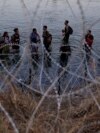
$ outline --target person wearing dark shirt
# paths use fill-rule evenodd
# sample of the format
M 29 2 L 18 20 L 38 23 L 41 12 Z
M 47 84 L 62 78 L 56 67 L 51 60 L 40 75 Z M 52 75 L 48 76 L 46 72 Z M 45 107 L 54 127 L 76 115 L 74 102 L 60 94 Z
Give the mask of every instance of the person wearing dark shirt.
M 37 34 L 37 29 L 35 28 L 33 28 L 33 30 L 30 36 L 30 42 L 33 43 L 39 43 L 40 41 L 40 37 L 38 33 Z
M 35 28 L 34 27 L 30 36 L 30 40 L 32 52 L 34 52 L 38 53 L 38 43 L 40 43 L 40 37 L 38 33 L 37 34 L 37 29 Z
M 13 45 L 12 48 L 15 49 L 19 49 L 19 45 L 18 44 L 20 43 L 20 39 L 19 30 L 20 29 L 16 28 L 14 29 L 14 33 L 11 38 L 11 41 Z
M 51 51 L 50 48 L 52 40 L 52 36 L 47 29 L 47 26 L 43 26 L 43 43 L 47 51 L 50 52 Z
M 70 35 L 73 34 L 73 30 L 69 25 L 69 21 L 67 20 L 66 19 L 64 24 L 65 26 L 64 30 L 62 30 L 63 36 L 63 40 L 65 44 L 68 44 Z

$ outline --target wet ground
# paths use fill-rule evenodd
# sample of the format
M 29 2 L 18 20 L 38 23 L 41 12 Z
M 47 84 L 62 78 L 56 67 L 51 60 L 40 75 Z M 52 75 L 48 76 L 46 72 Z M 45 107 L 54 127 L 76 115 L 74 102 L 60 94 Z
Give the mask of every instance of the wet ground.
M 65 0 L 38 0 L 34 2 L 34 0 L 25 0 L 27 1 L 19 0 L 15 1 L 11 0 L 0 0 L 0 34 L 7 30 L 11 36 L 13 32 L 12 32 L 15 27 L 19 27 L 21 38 L 21 44 L 20 52 L 16 53 L 12 52 L 6 57 L 5 56 L 1 57 L 2 63 L 0 67 L 0 74 L 1 78 L 0 79 L 2 89 L 4 84 L 8 81 L 3 82 L 7 75 L 13 76 L 12 80 L 15 82 L 19 82 L 27 86 L 32 89 L 39 89 L 44 92 L 45 90 L 52 85 L 53 87 L 55 86 L 59 89 L 63 91 L 63 89 L 66 91 L 70 91 L 78 89 L 86 86 L 87 82 L 91 82 L 100 75 L 100 70 L 99 66 L 100 62 L 100 40 L 99 36 L 100 32 L 100 17 L 99 12 L 100 8 L 100 4 L 99 0 L 82 0 L 81 2 L 76 0 L 69 0 L 71 1 Z M 39 34 L 42 35 L 42 25 L 48 25 L 48 30 L 52 33 L 53 37 L 52 48 L 51 53 L 48 58 L 42 49 L 42 44 L 40 44 L 39 49 L 39 56 L 38 60 L 32 59 L 30 51 L 28 51 L 27 47 L 29 43 L 29 36 L 33 27 L 37 27 Z M 59 52 L 62 42 L 61 30 L 63 29 L 65 19 L 69 20 L 70 24 L 73 28 L 74 32 L 69 41 L 69 45 L 71 50 L 70 55 L 68 51 L 65 60 L 60 60 L 61 53 Z M 87 59 L 81 41 L 83 37 L 85 31 L 90 28 L 91 28 L 95 38 L 93 48 L 89 59 Z

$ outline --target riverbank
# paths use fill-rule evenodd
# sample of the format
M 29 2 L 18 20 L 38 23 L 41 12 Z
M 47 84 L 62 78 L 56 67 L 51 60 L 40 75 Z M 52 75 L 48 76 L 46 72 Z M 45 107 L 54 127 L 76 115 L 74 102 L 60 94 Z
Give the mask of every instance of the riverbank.
M 69 97 L 64 98 L 62 102 L 60 111 L 58 112 L 56 99 L 45 98 L 45 99 L 36 113 L 35 117 L 34 117 L 32 126 L 30 129 L 29 133 L 95 133 L 99 131 L 100 131 L 100 113 L 96 103 L 91 95 L 86 97 L 79 94 L 75 94 L 72 98 L 71 96 L 69 101 Z M 14 87 L 9 90 L 5 92 L 0 93 L 0 102 L 4 108 L 6 110 L 16 126 L 20 133 L 25 133 L 29 120 L 30 119 L 33 112 L 36 108 L 37 107 L 40 100 L 41 100 L 41 96 L 35 94 L 34 97 L 31 91 L 26 93 L 21 90 L 20 90 L 13 86 Z M 12 126 L 7 117 L 3 111 L 0 111 L 0 133 L 14 133 L 14 128 L 13 130 Z M 99 92 L 99 85 L 97 88 L 97 85 L 93 94 L 98 102 L 99 103 L 100 103 Z

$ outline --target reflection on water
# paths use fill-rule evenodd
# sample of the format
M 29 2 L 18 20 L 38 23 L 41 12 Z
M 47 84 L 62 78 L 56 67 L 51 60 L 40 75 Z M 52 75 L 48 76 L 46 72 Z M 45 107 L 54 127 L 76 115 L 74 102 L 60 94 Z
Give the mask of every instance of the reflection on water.
M 60 58 L 60 65 L 63 67 L 67 66 L 69 56 L 71 55 L 71 49 L 69 45 L 62 45 L 60 48 L 60 53 L 61 51 Z
M 62 88 L 68 84 L 69 84 L 70 88 L 74 88 L 73 87 L 72 83 L 74 83 L 74 86 L 78 84 L 82 79 L 78 78 L 76 79 L 75 75 L 80 75 L 84 77 L 84 74 L 86 70 L 84 64 L 80 65 L 82 61 L 84 62 L 83 56 L 82 45 L 80 42 L 83 35 L 83 21 L 85 25 L 85 30 L 91 27 L 95 38 L 95 40 L 93 48 L 93 52 L 91 58 L 95 59 L 95 63 L 98 65 L 94 68 L 97 70 L 97 76 L 99 72 L 98 61 L 96 54 L 99 56 L 100 50 L 99 52 L 100 47 L 99 43 L 100 24 L 99 21 L 100 17 L 99 14 L 100 6 L 99 1 L 91 0 L 92 1 L 87 0 L 83 0 L 78 3 L 77 0 L 69 0 L 71 1 L 65 0 L 41 0 L 33 1 L 35 0 L 30 0 L 26 1 L 22 0 L 15 0 L 17 1 L 11 0 L 0 0 L 0 33 L 3 33 L 4 31 L 8 31 L 10 35 L 12 34 L 13 30 L 15 27 L 19 27 L 21 38 L 21 46 L 23 46 L 23 48 L 19 54 L 20 55 L 9 55 L 6 60 L 6 65 L 10 72 L 13 67 L 19 60 L 20 56 L 25 52 L 24 49 L 28 44 L 28 41 L 31 30 L 33 27 L 37 27 L 37 29 L 41 35 L 42 33 L 41 28 L 42 30 L 42 25 L 48 25 L 48 27 L 53 36 L 52 49 L 50 56 L 50 58 L 48 55 L 44 56 L 44 63 L 41 81 L 44 89 L 50 86 L 52 80 L 53 82 L 58 74 L 59 77 L 59 72 L 60 72 L 65 68 L 66 70 L 62 77 L 59 80 L 60 88 Z M 18 69 L 16 76 L 16 78 L 20 78 L 26 81 L 29 80 L 27 79 L 32 80 L 31 86 L 32 85 L 38 87 L 37 85 L 39 82 L 41 74 L 40 75 L 41 70 L 42 58 L 43 55 L 41 51 L 42 49 L 40 44 L 39 49 L 39 54 L 37 59 L 31 58 L 29 56 L 31 53 L 28 52 L 21 60 L 22 64 L 20 65 L 20 69 Z M 69 46 L 65 46 L 63 51 L 61 39 L 61 32 L 64 25 L 65 18 L 66 19 L 68 19 L 70 23 L 74 30 L 74 32 L 70 39 Z M 91 68 L 92 68 L 90 64 L 88 64 L 90 69 Z M 72 73 L 76 73 L 73 76 Z M 69 52 L 67 51 L 65 50 L 69 50 Z

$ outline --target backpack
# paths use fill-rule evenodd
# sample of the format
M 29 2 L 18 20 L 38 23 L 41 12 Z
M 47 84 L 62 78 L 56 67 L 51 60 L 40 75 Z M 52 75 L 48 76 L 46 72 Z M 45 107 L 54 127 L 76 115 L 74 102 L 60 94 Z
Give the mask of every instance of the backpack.
M 69 34 L 73 34 L 73 30 L 69 25 Z

